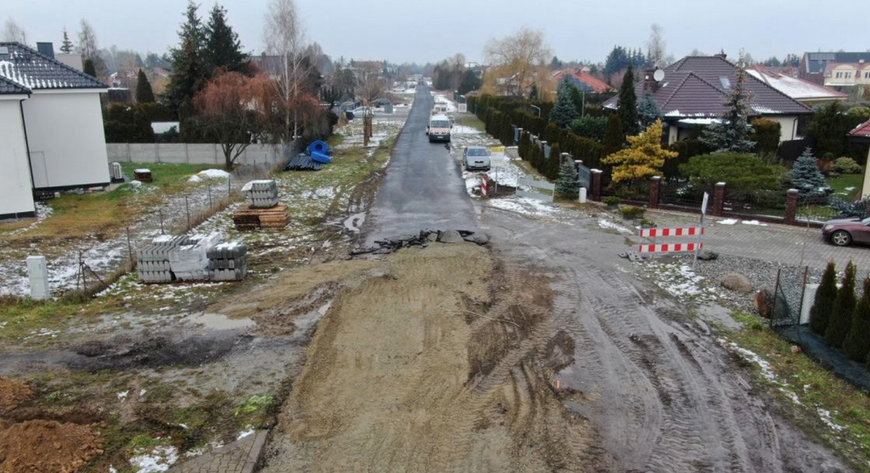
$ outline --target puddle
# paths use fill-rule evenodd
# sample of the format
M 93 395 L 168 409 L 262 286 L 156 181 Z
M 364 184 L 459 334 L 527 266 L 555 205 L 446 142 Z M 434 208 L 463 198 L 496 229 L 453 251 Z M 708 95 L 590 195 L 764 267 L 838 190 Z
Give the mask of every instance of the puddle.
M 350 216 L 349 218 L 344 221 L 344 225 L 346 229 L 355 233 L 359 233 L 362 226 L 366 218 L 366 212 L 362 212 Z
M 237 318 L 239 319 L 230 318 L 224 315 L 215 313 L 203 313 L 192 317 L 191 316 L 191 321 L 196 324 L 204 325 L 206 328 L 216 330 L 225 330 L 238 329 L 250 327 L 255 325 L 255 323 L 252 319 L 246 318 Z
M 699 305 L 698 311 L 702 319 L 709 322 L 716 322 L 720 323 L 730 330 L 739 330 L 743 326 L 731 317 L 731 310 L 717 304 Z

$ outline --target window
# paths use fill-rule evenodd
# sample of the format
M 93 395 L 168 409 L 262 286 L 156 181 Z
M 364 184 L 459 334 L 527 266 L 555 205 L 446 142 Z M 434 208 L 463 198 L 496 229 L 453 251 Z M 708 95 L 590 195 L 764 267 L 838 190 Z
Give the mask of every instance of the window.
M 864 78 L 866 79 L 870 79 L 870 71 L 864 73 Z
M 843 73 L 841 72 L 837 72 L 836 71 L 835 78 L 843 78 Z
M 851 72 L 847 72 L 846 71 L 845 76 L 846 79 L 850 79 L 852 76 Z
M 720 82 L 723 87 L 723 88 L 727 90 L 731 88 L 730 80 L 729 77 L 725 76 L 719 76 Z

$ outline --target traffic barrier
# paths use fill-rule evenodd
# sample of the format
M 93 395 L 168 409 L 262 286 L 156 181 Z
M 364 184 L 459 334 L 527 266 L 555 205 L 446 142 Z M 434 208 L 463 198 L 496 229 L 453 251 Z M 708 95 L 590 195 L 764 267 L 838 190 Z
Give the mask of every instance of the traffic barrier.
M 481 196 L 485 198 L 486 196 L 487 198 L 487 190 L 489 178 L 486 174 L 484 174 L 481 179 Z
M 681 252 L 687 252 L 694 251 L 697 249 L 703 249 L 703 243 L 677 243 L 675 244 L 642 244 L 639 246 L 638 253 L 658 253 Z
M 688 227 L 684 228 L 655 228 L 641 229 L 639 236 L 644 237 L 672 237 L 693 236 L 704 235 L 705 231 L 704 227 Z

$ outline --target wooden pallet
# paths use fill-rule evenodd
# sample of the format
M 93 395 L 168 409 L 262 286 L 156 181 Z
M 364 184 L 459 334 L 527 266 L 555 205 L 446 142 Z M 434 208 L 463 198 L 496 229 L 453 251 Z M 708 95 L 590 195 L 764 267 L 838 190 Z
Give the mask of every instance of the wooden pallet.
M 286 205 L 280 204 L 270 208 L 252 208 L 246 205 L 234 211 L 232 217 L 235 225 L 238 230 L 251 230 L 263 228 L 267 228 L 278 229 L 286 227 L 290 220 L 288 209 Z

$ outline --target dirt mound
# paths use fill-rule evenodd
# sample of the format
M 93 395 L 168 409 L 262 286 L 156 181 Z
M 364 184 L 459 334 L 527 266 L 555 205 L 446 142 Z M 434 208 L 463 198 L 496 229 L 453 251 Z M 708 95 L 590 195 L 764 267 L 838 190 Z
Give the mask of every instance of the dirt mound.
M 90 458 L 102 452 L 99 434 L 92 431 L 90 427 L 68 423 L 64 424 L 52 421 L 34 420 L 13 425 L 0 433 L 0 473 L 42 473 L 47 472 L 74 473 L 84 466 Z
M 0 377 L 0 414 L 14 410 L 17 406 L 31 397 L 32 392 L 27 385 L 4 378 Z

